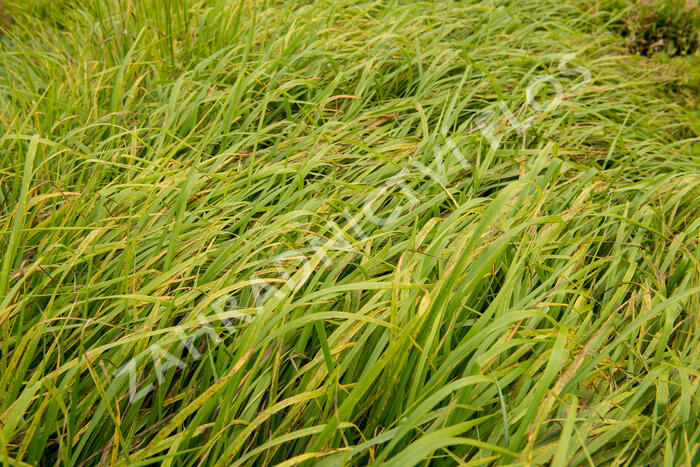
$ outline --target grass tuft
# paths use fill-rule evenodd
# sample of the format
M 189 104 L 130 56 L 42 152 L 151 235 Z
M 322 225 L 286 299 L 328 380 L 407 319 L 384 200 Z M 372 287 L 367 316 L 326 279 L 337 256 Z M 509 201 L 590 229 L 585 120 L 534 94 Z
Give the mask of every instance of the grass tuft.
M 473 0 L 458 2 L 151 0 L 0 0 L 11 21 L 0 24 L 0 430 L 0 462 L 4 465 L 578 465 L 698 465 L 700 461 L 700 164 L 699 57 L 685 23 L 643 20 L 674 44 L 662 53 L 640 29 L 632 51 L 619 26 L 630 18 L 630 5 L 611 0 L 592 2 Z

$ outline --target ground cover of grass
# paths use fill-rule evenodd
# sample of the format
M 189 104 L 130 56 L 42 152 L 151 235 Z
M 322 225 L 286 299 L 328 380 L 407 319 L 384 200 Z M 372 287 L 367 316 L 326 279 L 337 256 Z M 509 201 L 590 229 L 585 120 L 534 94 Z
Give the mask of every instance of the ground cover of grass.
M 653 46 L 651 56 L 636 55 L 623 26 L 635 11 L 621 1 L 486 0 L 423 2 L 157 0 L 5 0 L 0 44 L 0 462 L 6 465 L 464 465 L 697 465 L 700 461 L 700 131 L 698 55 Z

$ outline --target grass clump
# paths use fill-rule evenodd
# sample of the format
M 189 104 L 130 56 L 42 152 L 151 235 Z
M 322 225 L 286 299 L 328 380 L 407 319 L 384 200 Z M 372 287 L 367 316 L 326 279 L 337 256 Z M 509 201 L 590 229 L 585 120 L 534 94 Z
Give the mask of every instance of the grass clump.
M 670 56 L 695 54 L 700 43 L 700 6 L 697 2 L 682 0 L 643 0 L 637 2 L 632 6 L 621 30 L 626 39 L 631 52 L 649 56 L 662 52 Z
M 696 465 L 700 460 L 700 247 L 700 131 L 694 99 L 669 96 L 669 87 L 693 78 L 673 72 L 662 61 L 629 56 L 625 40 L 609 26 L 628 12 L 612 2 L 581 5 L 551 0 L 428 2 L 113 0 L 58 2 L 4 2 L 14 21 L 0 40 L 0 243 L 0 460 L 7 465 L 507 465 Z

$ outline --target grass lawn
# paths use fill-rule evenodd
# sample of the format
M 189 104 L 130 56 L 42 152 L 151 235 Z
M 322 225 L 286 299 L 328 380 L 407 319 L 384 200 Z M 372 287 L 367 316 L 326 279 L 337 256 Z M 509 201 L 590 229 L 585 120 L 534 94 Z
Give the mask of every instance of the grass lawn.
M 417 465 L 692 466 L 700 464 L 700 10 L 693 1 L 571 0 L 362 1 L 177 0 L 0 0 L 0 465 L 242 465 Z

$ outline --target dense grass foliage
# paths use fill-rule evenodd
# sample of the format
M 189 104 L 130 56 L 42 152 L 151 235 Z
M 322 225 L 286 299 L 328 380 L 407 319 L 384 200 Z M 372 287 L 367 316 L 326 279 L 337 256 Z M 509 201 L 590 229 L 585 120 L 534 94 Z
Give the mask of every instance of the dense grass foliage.
M 6 0 L 0 47 L 0 333 L 0 462 L 6 465 L 296 465 L 455 465 L 697 465 L 700 461 L 700 134 L 698 53 L 678 58 L 633 56 L 617 26 L 633 13 L 621 2 L 469 0 L 464 2 L 344 1 L 291 2 L 210 0 Z

